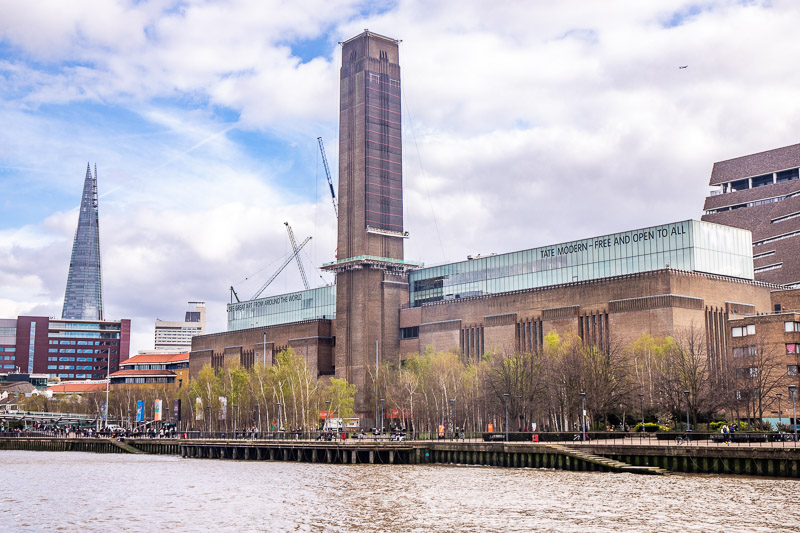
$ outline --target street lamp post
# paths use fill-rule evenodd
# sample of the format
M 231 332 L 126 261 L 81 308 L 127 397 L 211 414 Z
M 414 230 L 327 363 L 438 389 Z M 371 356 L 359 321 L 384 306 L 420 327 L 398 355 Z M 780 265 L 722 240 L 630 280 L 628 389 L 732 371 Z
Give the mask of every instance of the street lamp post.
M 106 392 L 105 415 L 104 417 L 105 421 L 105 427 L 108 427 L 109 421 L 108 417 L 109 407 L 109 394 L 110 376 L 111 356 L 111 351 L 109 347 L 107 350 L 107 381 Z
M 507 442 L 509 441 L 508 420 L 508 400 L 510 396 L 510 394 L 508 393 L 504 393 L 505 415 L 505 441 Z
M 581 398 L 581 418 L 582 436 L 581 440 L 585 442 L 586 438 L 585 402 L 586 392 L 580 392 L 579 394 Z
M 233 404 L 234 418 L 234 430 L 233 435 L 234 439 L 236 439 L 237 431 L 237 422 L 238 406 L 237 404 Z
M 644 394 L 639 394 L 640 402 L 641 413 L 642 421 L 642 436 L 644 436 L 645 430 L 645 422 L 643 404 Z
M 209 406 L 207 407 L 206 408 L 206 433 L 209 433 L 210 431 L 211 406 Z
M 687 442 L 690 438 L 689 435 L 690 430 L 689 407 L 689 401 L 690 391 L 684 389 L 683 393 L 685 397 L 686 409 L 686 432 Z
M 794 441 L 797 442 L 797 426 L 796 409 L 795 398 L 797 386 L 795 385 L 788 385 L 789 393 L 792 400 L 793 421 L 794 437 Z
M 324 431 L 328 431 L 330 427 L 329 421 L 330 413 L 330 408 L 331 402 L 332 401 L 328 400 L 324 403 L 326 403 L 326 417 L 324 427 Z
M 779 425 L 782 424 L 782 418 L 781 403 L 782 393 L 776 393 L 777 399 L 778 397 L 779 418 Z
M 276 433 L 278 438 L 280 438 L 281 418 L 280 413 L 281 403 L 278 402 L 276 405 L 277 409 L 277 420 Z
M 380 433 L 381 439 L 383 439 L 384 429 L 384 413 L 385 399 L 381 397 L 380 402 Z
M 454 432 L 454 405 L 455 399 L 451 399 L 449 400 L 450 406 L 450 429 L 451 441 L 453 440 Z

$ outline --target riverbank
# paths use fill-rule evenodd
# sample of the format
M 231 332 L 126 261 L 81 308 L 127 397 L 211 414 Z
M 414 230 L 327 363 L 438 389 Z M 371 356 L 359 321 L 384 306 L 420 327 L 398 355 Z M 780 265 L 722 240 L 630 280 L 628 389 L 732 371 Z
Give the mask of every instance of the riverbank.
M 263 441 L 241 440 L 69 438 L 15 437 L 0 439 L 0 450 L 55 451 L 73 451 L 103 453 L 135 453 L 179 456 L 196 459 L 224 459 L 242 461 L 284 461 L 339 464 L 444 464 L 479 465 L 512 468 L 544 468 L 575 471 L 628 472 L 644 474 L 693 473 L 800 478 L 800 448 L 773 443 L 769 445 L 681 445 L 618 443 L 527 443 L 440 441 L 385 442 L 345 441 L 326 442 L 294 440 L 290 441 L 275 440 Z

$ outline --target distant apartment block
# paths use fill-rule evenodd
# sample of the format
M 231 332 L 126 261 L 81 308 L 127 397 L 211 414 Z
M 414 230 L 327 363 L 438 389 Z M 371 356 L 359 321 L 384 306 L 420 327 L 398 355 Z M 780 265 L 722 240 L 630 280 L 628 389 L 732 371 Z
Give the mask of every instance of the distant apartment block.
M 156 319 L 155 326 L 155 351 L 164 352 L 187 352 L 191 351 L 192 337 L 204 334 L 205 330 L 206 315 L 205 302 L 189 302 L 190 308 L 186 313 L 183 321 L 168 321 Z
M 709 185 L 719 188 L 706 198 L 702 220 L 751 230 L 753 243 L 754 275 L 756 280 L 793 287 L 800 287 L 800 263 L 796 259 L 800 253 L 800 179 L 800 143 L 763 152 L 715 163 Z
M 65 380 L 84 379 L 105 379 L 109 372 L 115 372 L 119 367 L 120 363 L 128 359 L 130 346 L 130 319 L 114 321 L 82 320 L 61 320 L 44 317 L 21 316 L 14 319 L 0 319 L 0 369 L 4 372 L 19 372 L 29 374 L 45 374 Z

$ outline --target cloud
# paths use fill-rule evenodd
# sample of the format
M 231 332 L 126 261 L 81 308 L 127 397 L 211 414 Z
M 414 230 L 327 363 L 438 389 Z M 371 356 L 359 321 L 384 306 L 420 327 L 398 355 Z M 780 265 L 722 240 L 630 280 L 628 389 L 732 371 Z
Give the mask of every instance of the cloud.
M 781 58 L 800 56 L 800 38 L 794 28 L 800 8 L 789 0 L 742 2 L 734 0 L 503 2 L 490 6 L 481 0 L 398 1 L 379 11 L 368 2 L 195 1 L 106 2 L 102 7 L 45 2 L 0 7 L 0 211 L 0 312 L 59 315 L 85 162 L 98 162 L 106 306 L 109 316 L 134 318 L 134 349 L 151 347 L 153 320 L 181 318 L 189 300 L 207 300 L 210 331 L 224 330 L 229 286 L 249 298 L 290 251 L 283 222 L 290 221 L 299 239 L 313 235 L 305 260 L 316 265 L 334 259 L 335 225 L 315 139 L 322 134 L 335 179 L 338 174 L 337 132 L 339 47 L 335 44 L 366 29 L 401 39 L 405 193 L 407 257 L 431 263 L 463 259 L 468 254 L 510 251 L 700 216 L 712 162 L 798 142 L 800 71 Z M 294 264 L 269 290 L 288 292 L 302 286 Z

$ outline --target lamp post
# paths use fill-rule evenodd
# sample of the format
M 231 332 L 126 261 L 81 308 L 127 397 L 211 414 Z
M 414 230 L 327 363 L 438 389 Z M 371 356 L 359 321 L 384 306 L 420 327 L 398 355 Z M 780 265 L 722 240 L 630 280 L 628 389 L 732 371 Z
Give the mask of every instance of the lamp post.
M 384 427 L 384 411 L 385 399 L 381 397 L 380 402 L 380 433 L 381 439 L 383 439 Z
M 790 396 L 792 400 L 793 422 L 794 437 L 794 441 L 797 442 L 797 423 L 796 412 L 795 395 L 797 387 L 796 385 L 789 385 L 788 387 Z
M 277 437 L 280 438 L 281 419 L 280 414 L 281 403 L 278 402 L 276 405 L 277 409 L 277 424 L 276 429 Z
M 109 406 L 109 391 L 110 379 L 111 351 L 109 347 L 107 350 L 107 382 L 106 393 L 105 414 L 104 418 L 105 420 L 105 427 L 108 427 L 109 422 L 108 418 Z
M 645 432 L 645 422 L 643 404 L 644 394 L 639 394 L 640 402 L 641 413 L 642 421 L 642 432 L 643 436 Z
M 324 403 L 326 403 L 326 417 L 325 421 L 324 428 L 325 431 L 329 430 L 330 426 L 329 424 L 330 410 L 330 406 L 331 402 L 332 401 L 328 400 Z
M 236 439 L 237 431 L 237 420 L 238 408 L 238 404 L 233 404 L 234 424 L 234 430 L 233 435 L 234 439 Z
M 585 402 L 586 392 L 580 392 L 579 394 L 581 398 L 581 417 L 582 437 L 581 441 L 585 442 L 586 438 L 586 432 L 585 409 Z
M 450 408 L 450 429 L 451 441 L 453 440 L 454 432 L 454 405 L 455 399 L 451 399 L 449 400 Z
M 690 424 L 689 417 L 689 401 L 690 391 L 684 389 L 683 393 L 685 397 L 686 409 L 686 432 L 687 442 L 689 439 Z
M 782 393 L 776 393 L 777 398 L 778 398 L 779 418 L 779 425 L 782 424 L 782 418 L 781 403 Z
M 510 396 L 510 394 L 508 393 L 504 393 L 505 415 L 505 441 L 507 442 L 509 441 L 508 420 L 508 400 Z
M 211 407 L 207 406 L 205 410 L 206 410 L 206 433 L 210 433 L 210 425 L 211 411 Z

